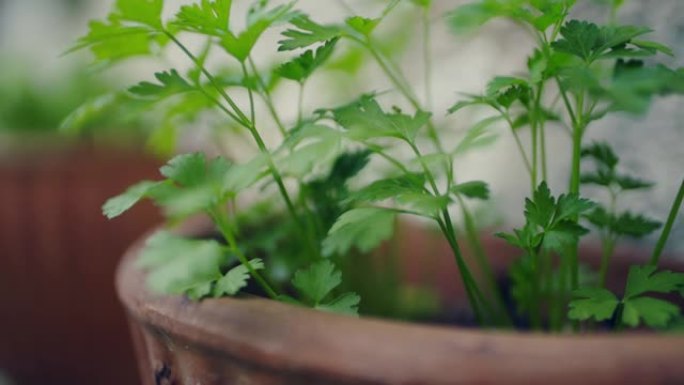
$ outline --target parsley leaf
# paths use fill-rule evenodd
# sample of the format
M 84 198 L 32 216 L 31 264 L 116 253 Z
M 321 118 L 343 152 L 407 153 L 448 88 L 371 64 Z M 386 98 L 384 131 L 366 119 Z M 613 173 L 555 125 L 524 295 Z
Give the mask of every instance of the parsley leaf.
M 357 315 L 360 298 L 357 294 L 351 292 L 343 294 L 335 299 L 328 301 L 324 300 L 329 297 L 333 290 L 341 284 L 342 280 L 341 274 L 329 260 L 324 260 L 311 265 L 307 270 L 300 270 L 295 273 L 292 283 L 301 295 L 316 309 L 333 312 L 352 315 Z
M 595 204 L 574 194 L 560 195 L 557 200 L 552 195 L 546 183 L 542 182 L 534 192 L 532 199 L 526 197 L 525 204 L 525 211 L 526 225 L 521 229 L 516 229 L 513 234 L 501 233 L 497 235 L 515 246 L 520 247 L 527 251 L 534 250 L 541 245 L 544 249 L 563 253 L 569 247 L 578 242 L 580 237 L 587 233 L 586 229 L 576 223 L 576 217 L 593 208 Z
M 113 13 L 116 18 L 127 21 L 140 23 L 151 27 L 155 29 L 158 29 L 162 27 L 161 16 L 163 5 L 163 0 L 117 0 L 115 5 L 118 12 Z
M 560 31 L 562 38 L 552 43 L 552 47 L 556 50 L 574 55 L 589 63 L 599 58 L 609 50 L 621 46 L 630 42 L 630 40 L 636 37 L 652 31 L 646 28 L 631 26 L 610 26 L 600 27 L 592 22 L 574 20 L 570 20 L 562 27 Z
M 323 65 L 330 57 L 339 38 L 336 38 L 327 42 L 314 51 L 312 50 L 308 50 L 293 60 L 283 64 L 276 69 L 276 73 L 282 77 L 299 82 L 305 81 L 315 70 Z
M 156 84 L 145 81 L 138 84 L 128 89 L 132 94 L 143 97 L 151 97 L 156 99 L 160 99 L 180 93 L 193 91 L 195 88 L 182 78 L 175 69 L 169 70 L 171 71 L 158 72 L 154 75 L 160 84 Z
M 340 272 L 336 270 L 334 265 L 329 260 L 324 260 L 312 265 L 306 270 L 300 270 L 295 273 L 292 283 L 296 289 L 315 305 L 318 305 L 324 298 L 328 296 L 333 289 L 340 285 L 342 281 Z
M 625 299 L 629 299 L 648 292 L 663 293 L 667 293 L 681 289 L 684 285 L 684 274 L 667 271 L 656 272 L 657 266 L 647 265 L 645 266 L 632 266 L 629 271 L 625 293 Z
M 159 186 L 161 182 L 146 181 L 142 181 L 128 188 L 126 191 L 119 195 L 108 199 L 102 208 L 102 212 L 107 218 L 112 219 L 119 216 L 130 209 L 141 200 L 148 197 L 151 191 Z
M 369 36 L 377 26 L 380 23 L 381 19 L 375 18 L 371 18 L 373 19 L 358 16 L 354 16 L 346 19 L 345 23 L 355 31 L 360 33 L 365 36 Z
M 252 6 L 249 10 L 247 28 L 238 35 L 229 32 L 223 35 L 220 44 L 227 52 L 240 62 L 244 62 L 250 54 L 256 43 L 263 33 L 274 24 L 288 21 L 298 14 L 292 11 L 294 4 L 293 2 L 283 5 L 277 6 L 271 9 L 266 9 L 267 3 L 262 1 Z
M 360 202 L 377 202 L 407 194 L 416 194 L 427 193 L 424 186 L 426 179 L 424 174 L 408 174 L 397 177 L 378 180 L 351 195 L 349 199 Z
M 229 31 L 232 0 L 217 0 L 213 1 L 205 0 L 201 0 L 201 2 L 189 5 L 185 5 L 181 6 L 180 10 L 176 15 L 176 20 L 172 23 L 177 26 L 182 30 L 208 35 L 220 37 Z
M 573 292 L 574 299 L 569 304 L 570 309 L 568 315 L 570 319 L 584 321 L 592 318 L 599 322 L 611 319 L 619 303 L 619 301 L 613 293 L 603 288 L 581 288 Z
M 392 236 L 394 229 L 394 220 L 397 213 L 381 208 L 355 208 L 342 214 L 333 225 L 330 230 L 322 245 L 322 253 L 325 255 L 343 255 L 349 252 L 350 249 L 355 248 L 362 252 L 368 252 L 375 248 L 382 242 L 388 239 Z
M 314 44 L 335 39 L 342 35 L 342 30 L 337 26 L 324 26 L 311 21 L 308 16 L 302 15 L 291 20 L 292 25 L 298 29 L 288 29 L 281 34 L 287 38 L 278 42 L 279 44 L 278 51 L 287 51 L 307 47 Z
M 678 306 L 674 304 L 664 300 L 648 297 L 639 297 L 625 301 L 622 316 L 622 320 L 624 324 L 633 327 L 638 327 L 641 318 L 647 326 L 654 328 L 662 328 L 667 326 L 672 320 L 677 318 L 680 314 L 680 310 Z
M 450 193 L 458 195 L 462 195 L 469 198 L 475 198 L 485 200 L 489 199 L 489 195 L 490 193 L 488 185 L 482 181 L 471 181 L 469 182 L 461 183 L 450 187 Z
M 218 297 L 224 295 L 229 295 L 231 296 L 237 294 L 240 290 L 246 286 L 249 278 L 249 272 L 246 266 L 240 264 L 229 270 L 224 276 L 217 280 L 213 290 L 213 296 Z M 256 258 L 251 260 L 248 262 L 254 271 L 264 269 L 264 265 L 261 259 Z
M 397 111 L 390 113 L 385 113 L 372 95 L 364 95 L 359 99 L 347 105 L 332 110 L 334 119 L 343 127 L 348 130 L 348 135 L 353 138 L 359 140 L 386 137 L 391 137 L 401 139 L 410 142 L 414 141 L 419 130 L 427 124 L 430 118 L 431 114 L 423 111 L 419 111 L 413 116 L 407 115 Z
M 361 298 L 358 294 L 351 292 L 342 294 L 342 295 L 326 303 L 318 305 L 315 308 L 319 310 L 341 314 L 353 316 L 358 316 L 358 305 L 360 304 Z
M 166 294 L 182 294 L 192 290 L 204 287 L 222 276 L 220 269 L 227 261 L 227 256 L 220 244 L 212 240 L 194 240 L 182 238 L 165 231 L 160 231 L 148 239 L 140 255 L 139 264 L 149 270 L 147 284 L 154 292 Z

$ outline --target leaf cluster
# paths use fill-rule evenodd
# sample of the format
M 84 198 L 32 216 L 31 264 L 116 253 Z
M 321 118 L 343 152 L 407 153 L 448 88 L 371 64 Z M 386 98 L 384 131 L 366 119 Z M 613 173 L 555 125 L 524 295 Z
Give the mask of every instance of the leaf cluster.
M 563 254 L 571 247 L 579 242 L 579 238 L 589 231 L 577 223 L 577 217 L 593 208 L 595 204 L 587 199 L 581 198 L 575 194 L 562 194 L 556 199 L 552 194 L 546 183 L 542 182 L 535 191 L 532 198 L 525 199 L 525 213 L 526 223 L 523 228 L 515 229 L 513 234 L 507 233 L 496 234 L 511 244 L 535 255 L 538 250 L 554 251 Z
M 665 328 L 680 315 L 681 309 L 676 305 L 666 300 L 646 295 L 652 293 L 669 293 L 681 290 L 684 286 L 684 274 L 667 271 L 658 271 L 656 266 L 647 265 L 643 266 L 631 266 L 623 298 L 619 300 L 612 292 L 602 288 L 581 288 L 574 292 L 575 299 L 570 303 L 569 318 L 577 320 L 584 320 L 593 319 L 597 321 L 604 321 L 613 319 L 620 326 L 637 327 L 642 324 L 655 328 Z

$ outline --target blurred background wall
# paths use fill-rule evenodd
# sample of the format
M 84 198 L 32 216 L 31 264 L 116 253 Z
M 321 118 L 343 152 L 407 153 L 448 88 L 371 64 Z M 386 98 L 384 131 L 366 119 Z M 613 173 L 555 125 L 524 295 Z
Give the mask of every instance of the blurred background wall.
M 0 351 L 0 367 L 18 384 L 134 384 L 135 369 L 121 311 L 116 303 L 112 284 L 114 267 L 125 246 L 158 220 L 149 206 L 116 222 L 106 222 L 99 214 L 99 204 L 131 182 L 146 177 L 154 177 L 157 161 L 145 154 L 143 149 L 126 139 L 117 139 L 127 128 L 117 123 L 102 140 L 97 128 L 78 140 L 56 139 L 56 127 L 65 113 L 87 98 L 112 88 L 123 88 L 136 81 L 148 79 L 152 69 L 168 69 L 168 63 L 137 62 L 101 76 L 86 68 L 87 53 L 60 56 L 85 31 L 88 18 L 104 16 L 112 2 L 103 0 L 0 0 L 0 113 L 11 114 L 1 106 L 11 106 L 18 118 L 0 129 Z M 447 129 L 460 132 L 482 116 L 475 112 L 444 118 L 446 109 L 458 99 L 461 92 L 480 93 L 493 75 L 511 75 L 523 70 L 533 42 L 513 24 L 499 21 L 488 24 L 480 33 L 466 36 L 453 36 L 440 15 L 465 1 L 435 0 L 435 61 L 432 87 L 435 113 Z M 645 117 L 615 117 L 601 121 L 589 132 L 593 139 L 611 138 L 626 170 L 658 183 L 650 194 L 636 194 L 623 204 L 663 219 L 684 172 L 684 105 L 680 97 L 657 100 Z M 521 222 L 521 203 L 528 192 L 524 171 L 513 143 L 502 126 L 500 140 L 485 151 L 466 156 L 457 166 L 461 179 L 478 178 L 490 182 L 497 211 L 484 222 L 515 224 Z M 626 23 L 654 26 L 654 39 L 670 45 L 678 55 L 662 59 L 671 66 L 684 66 L 684 0 L 628 0 L 619 17 Z M 361 12 L 374 12 L 383 1 L 299 0 L 300 7 L 324 21 L 338 21 L 351 9 Z M 424 88 L 421 63 L 412 59 L 421 48 L 410 40 L 419 35 L 419 25 L 409 22 L 395 27 L 394 33 L 410 42 L 401 63 L 420 94 Z M 359 83 L 368 91 L 388 89 L 387 83 L 376 80 L 377 71 L 371 67 L 354 82 L 343 80 L 334 84 L 336 98 L 354 98 Z M 563 170 L 569 161 L 567 135 L 549 131 L 552 168 Z M 330 83 L 321 81 L 314 84 L 305 104 L 312 108 L 333 100 Z M 601 20 L 607 15 L 599 0 L 579 0 L 578 16 Z M 669 251 L 684 251 L 684 226 L 679 225 L 671 238 Z M 292 90 L 279 90 L 285 100 L 277 107 L 294 115 Z M 567 174 L 559 172 L 549 181 L 557 190 L 567 183 Z M 30 125 L 29 135 L 15 135 L 7 126 Z M 183 139 L 185 148 L 193 148 L 203 142 L 194 134 Z M 270 53 L 276 35 L 268 37 L 260 47 Z M 179 55 L 171 54 L 170 61 L 183 62 Z M 410 21 L 410 13 L 397 18 Z M 169 1 L 169 9 L 181 1 Z M 236 1 L 241 8 L 248 1 Z M 44 105 L 39 115 L 36 106 Z

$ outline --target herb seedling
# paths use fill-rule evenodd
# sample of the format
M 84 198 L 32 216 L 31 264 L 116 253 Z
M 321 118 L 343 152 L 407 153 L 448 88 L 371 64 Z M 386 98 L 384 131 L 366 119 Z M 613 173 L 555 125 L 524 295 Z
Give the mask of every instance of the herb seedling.
M 160 170 L 165 180 L 140 182 L 106 203 L 103 212 L 112 219 L 146 198 L 159 205 L 172 224 L 199 213 L 210 216 L 222 241 L 181 238 L 164 231 L 150 238 L 139 262 L 149 270 L 149 286 L 158 292 L 188 295 L 194 299 L 237 294 L 253 280 L 264 294 L 278 300 L 354 315 L 363 299 L 344 285 L 350 253 L 369 252 L 391 237 L 397 215 L 426 217 L 438 226 L 450 247 L 475 318 L 484 326 L 510 327 L 514 323 L 478 235 L 477 225 L 466 200 L 488 200 L 490 191 L 485 181 L 460 181 L 453 168 L 462 153 L 491 141 L 490 125 L 503 120 L 509 127 L 529 176 L 532 197 L 525 201 L 525 226 L 501 236 L 524 253 L 510 272 L 518 311 L 534 329 L 561 330 L 579 320 L 614 321 L 613 325 L 667 327 L 681 312 L 676 305 L 644 294 L 679 291 L 684 287 L 683 274 L 657 270 L 660 255 L 681 204 L 684 186 L 680 190 L 649 266 L 632 266 L 622 300 L 603 287 L 616 242 L 622 236 L 641 237 L 657 229 L 660 224 L 640 214 L 617 212 L 616 200 L 624 191 L 648 188 L 650 184 L 620 173 L 617 157 L 607 144 L 586 144 L 584 138 L 591 123 L 615 111 L 642 113 L 654 95 L 684 92 L 684 72 L 642 62 L 642 58 L 672 52 L 662 44 L 642 39 L 648 28 L 568 20 L 574 0 L 484 0 L 458 7 L 447 16 L 454 29 L 474 28 L 496 17 L 511 18 L 529 30 L 539 44 L 529 58 L 527 75 L 495 77 L 482 95 L 472 95 L 454 105 L 448 113 L 478 105 L 490 108 L 496 115 L 473 126 L 454 147 L 441 139 L 444 129 L 435 118 L 444 112 L 430 112 L 431 92 L 420 98 L 400 67 L 380 44 L 379 30 L 400 8 L 414 7 L 423 28 L 422 40 L 426 84 L 431 83 L 430 17 L 433 6 L 431 0 L 389 1 L 377 17 L 352 16 L 337 24 L 321 24 L 296 9 L 294 2 L 272 6 L 267 0 L 254 1 L 247 11 L 245 27 L 235 28 L 232 0 L 204 0 L 180 7 L 170 20 L 162 20 L 163 0 L 117 0 L 106 20 L 91 23 L 89 33 L 78 41 L 74 49 L 89 48 L 100 64 L 110 64 L 136 56 L 152 56 L 172 48 L 186 56 L 190 70 L 170 69 L 129 89 L 128 94 L 163 112 L 165 123 L 159 136 L 174 141 L 166 128 L 182 114 L 185 122 L 208 110 L 222 112 L 227 122 L 245 132 L 258 151 L 253 158 L 241 162 L 229 155 L 213 158 L 198 153 L 175 156 Z M 321 106 L 312 113 L 305 112 L 302 103 L 310 79 L 321 74 L 342 48 L 359 49 L 380 69 L 408 107 L 384 107 L 382 94 L 362 88 L 357 99 L 339 106 Z M 555 197 L 546 183 L 548 174 L 545 132 L 550 127 L 566 128 L 570 136 L 571 176 L 568 191 Z M 596 286 L 580 278 L 579 243 L 591 226 L 598 229 L 605 244 L 599 282 Z M 295 55 L 268 67 L 257 61 L 254 48 L 266 30 L 284 27 L 276 52 Z M 275 101 L 274 89 L 289 82 L 299 86 L 296 120 L 283 119 Z M 359 187 L 350 181 L 365 169 L 371 158 L 390 167 L 390 173 Z M 581 198 L 581 183 L 601 185 L 611 198 L 606 206 Z M 480 278 L 462 252 L 462 243 L 451 215 L 456 206 L 464 219 L 464 231 Z M 264 202 L 245 210 L 234 210 L 239 197 L 257 187 L 264 191 Z M 264 136 L 270 126 L 282 137 L 277 146 L 267 146 Z M 199 36 L 205 43 L 197 50 L 183 42 L 190 35 Z M 218 57 L 223 62 L 232 59 L 233 66 L 222 72 L 211 67 Z M 582 173 L 582 159 L 595 162 L 595 171 Z M 531 141 L 527 147 L 518 133 L 529 128 Z

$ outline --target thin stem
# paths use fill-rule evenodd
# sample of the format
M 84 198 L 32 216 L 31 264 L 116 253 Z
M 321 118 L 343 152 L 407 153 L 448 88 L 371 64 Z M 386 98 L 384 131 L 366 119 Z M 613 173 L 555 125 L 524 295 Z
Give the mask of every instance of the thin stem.
M 548 177 L 548 168 L 547 170 L 548 160 L 546 146 L 545 124 L 545 120 L 542 120 L 539 124 L 540 144 L 541 152 L 540 156 L 541 156 L 542 180 L 546 181 Z
M 660 236 L 655 248 L 654 248 L 651 259 L 650 264 L 657 266 L 659 262 L 662 252 L 667 241 L 684 199 L 684 179 L 683 179 L 675 199 L 672 206 L 666 223 Z
M 474 280 L 470 274 L 467 265 L 466 265 L 457 242 L 453 234 L 452 229 L 450 230 L 442 219 L 438 218 L 437 221 L 443 234 L 447 240 L 451 248 L 459 270 L 464 287 L 472 310 L 478 323 L 482 324 L 484 319 L 475 294 L 474 287 Z
M 252 124 L 256 124 L 255 108 L 255 104 L 253 94 L 252 88 L 249 86 L 248 82 L 249 74 L 248 70 L 244 61 L 240 62 L 242 71 L 247 85 L 246 87 L 248 91 L 248 95 L 250 108 L 250 120 Z
M 603 241 L 600 269 L 599 272 L 599 287 L 605 287 L 607 278 L 607 273 L 609 268 L 611 257 L 613 254 L 616 242 L 615 238 L 612 234 L 608 234 Z
M 226 215 L 221 207 L 216 207 L 210 211 L 210 213 L 223 237 L 228 243 L 230 249 L 236 256 L 242 265 L 247 269 L 250 274 L 262 288 L 271 299 L 277 299 L 278 295 L 276 292 L 260 274 L 253 268 L 244 254 L 239 248 L 232 230 Z
M 603 245 L 602 250 L 601 263 L 599 272 L 599 281 L 600 287 L 605 287 L 606 280 L 611 258 L 617 241 L 617 235 L 613 233 L 610 229 L 606 229 L 602 241 Z M 610 188 L 609 193 L 610 193 L 609 216 L 613 217 L 615 214 L 617 202 L 617 193 Z
M 526 169 L 531 177 L 533 170 L 529 159 L 526 153 L 521 140 L 514 128 L 514 125 L 512 120 L 507 112 L 499 108 L 495 108 L 507 122 L 510 128 L 519 152 L 524 163 Z
M 165 30 L 163 30 L 166 36 L 178 46 L 193 62 L 207 78 L 211 84 L 228 103 L 233 110 L 233 115 L 237 115 L 236 121 L 243 126 L 249 129 L 251 125 L 249 120 L 246 116 L 233 100 L 218 83 L 214 77 L 190 51 L 171 33 Z
M 441 213 L 442 219 L 437 219 L 440 226 L 451 247 L 472 308 L 479 323 L 483 320 L 481 311 L 478 300 L 480 301 L 491 310 L 491 308 L 480 291 L 474 278 L 462 254 L 460 247 L 456 238 L 456 234 L 448 209 L 444 208 Z M 421 166 L 432 189 L 435 196 L 441 195 L 438 188 L 434 177 L 424 161 L 422 154 L 418 147 L 412 142 L 408 140 L 406 141 L 420 161 Z
M 282 136 L 284 137 L 287 135 L 285 127 L 276 109 L 270 93 L 267 86 L 264 81 L 259 72 L 254 61 L 251 56 L 247 58 L 253 73 L 256 77 L 259 84 L 261 88 L 260 94 L 279 130 Z
M 477 229 L 473 218 L 462 197 L 458 196 L 457 198 L 462 209 L 464 219 L 466 234 L 474 254 L 479 267 L 490 287 L 489 289 L 497 304 L 499 316 L 502 317 L 502 323 L 509 326 L 513 324 L 508 313 L 506 307 L 500 288 L 498 284 L 493 270 L 478 236 Z
M 191 52 L 170 32 L 164 30 L 164 32 L 195 64 L 207 78 L 211 84 L 228 103 L 233 110 L 232 112 L 220 104 L 222 110 L 232 117 L 237 115 L 236 121 L 246 128 L 250 133 L 257 144 L 259 150 L 266 158 L 269 170 L 272 175 L 280 193 L 284 200 L 290 214 L 300 228 L 304 230 L 307 228 L 297 213 L 281 176 L 276 166 L 272 156 L 261 136 L 255 126 L 253 121 L 250 121 L 232 99 L 218 83 L 213 76 Z M 314 245 L 315 241 L 309 236 L 306 236 L 307 242 L 314 256 L 318 254 L 317 249 Z
M 303 120 L 303 106 L 304 98 L 305 86 L 305 82 L 303 81 L 299 83 L 299 91 L 297 109 L 297 126 L 301 125 L 301 124 Z

